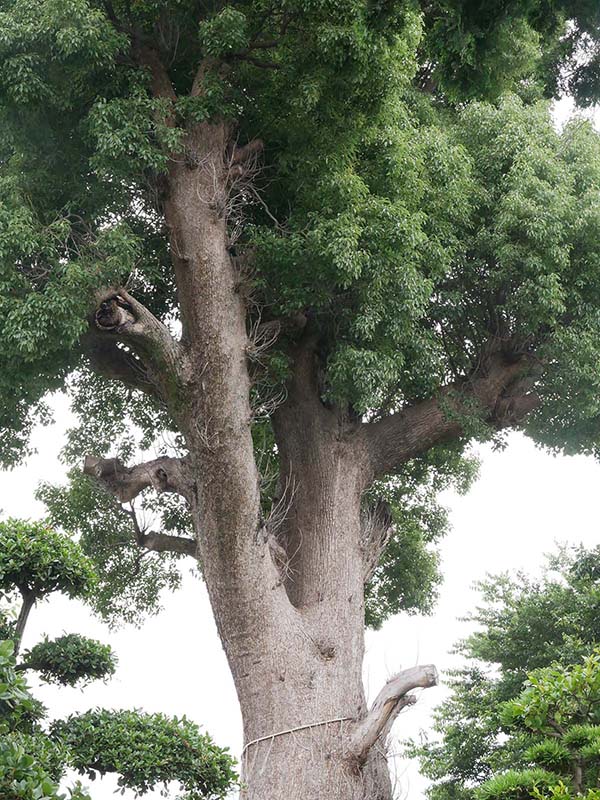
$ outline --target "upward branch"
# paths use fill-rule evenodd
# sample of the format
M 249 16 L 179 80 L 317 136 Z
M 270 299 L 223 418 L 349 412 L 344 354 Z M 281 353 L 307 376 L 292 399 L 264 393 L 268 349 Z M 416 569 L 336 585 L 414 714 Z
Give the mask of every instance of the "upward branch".
M 151 75 L 151 90 L 153 98 L 162 99 L 169 102 L 169 110 L 164 121 L 166 125 L 172 128 L 176 127 L 176 119 L 174 105 L 177 99 L 177 97 L 167 70 L 161 60 L 158 52 L 155 48 L 139 41 L 134 38 L 133 45 L 133 53 L 134 57 L 139 64 L 149 70 Z
M 15 628 L 15 646 L 14 655 L 18 655 L 21 645 L 25 629 L 31 610 L 35 604 L 36 598 L 35 593 L 23 587 L 18 587 L 22 597 L 22 602 Z
M 416 702 L 416 696 L 408 693 L 417 688 L 427 688 L 437 685 L 438 677 L 436 668 L 432 665 L 412 667 L 399 673 L 390 679 L 379 693 L 367 715 L 359 723 L 351 739 L 348 756 L 360 765 L 365 761 L 370 750 L 381 736 L 386 736 L 401 709 Z
M 432 447 L 462 435 L 464 431 L 464 417 L 470 410 L 469 406 L 475 403 L 483 420 L 499 428 L 517 424 L 539 404 L 539 397 L 531 389 L 527 376 L 531 369 L 530 359 L 526 355 L 517 360 L 508 360 L 500 353 L 495 353 L 486 360 L 485 365 L 466 380 L 452 384 L 444 388 L 438 397 L 429 399 L 391 415 L 377 422 L 365 424 L 362 429 L 366 434 L 374 477 L 379 478 L 394 471 L 407 461 L 424 453 Z

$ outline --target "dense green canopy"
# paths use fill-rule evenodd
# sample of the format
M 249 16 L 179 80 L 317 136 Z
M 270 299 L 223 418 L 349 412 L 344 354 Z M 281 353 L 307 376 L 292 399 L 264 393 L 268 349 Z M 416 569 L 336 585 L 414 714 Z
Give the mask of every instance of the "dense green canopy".
M 58 781 L 63 773 L 66 754 L 63 749 L 44 734 L 37 724 L 40 714 L 39 704 L 33 699 L 22 676 L 15 671 L 14 646 L 11 641 L 3 640 L 0 644 L 0 677 L 2 689 L 0 693 L 0 791 L 3 797 L 19 800 L 65 800 L 66 795 L 59 792 Z M 70 794 L 72 800 L 90 800 L 89 796 L 77 785 Z
M 70 538 L 53 530 L 41 522 L 32 522 L 15 519 L 9 519 L 0 523 L 0 596 L 9 595 L 17 588 L 22 592 L 32 594 L 35 600 L 43 599 L 48 595 L 58 591 L 72 597 L 83 597 L 91 591 L 95 581 L 95 575 L 91 561 L 84 554 L 79 546 Z
M 224 797 L 231 789 L 235 777 L 232 757 L 225 751 L 215 745 L 209 735 L 201 733 L 198 725 L 186 719 L 169 718 L 161 714 L 150 714 L 133 711 L 112 711 L 97 709 L 54 723 L 52 735 L 72 748 L 72 763 L 75 769 L 86 773 L 92 778 L 109 773 L 119 773 L 119 787 L 130 788 L 140 795 L 176 780 L 184 794 L 180 795 L 183 800 L 201 800 Z
M 164 407 L 141 386 L 107 381 L 103 347 L 87 323 L 95 290 L 121 284 L 176 331 L 179 312 L 163 215 L 164 171 L 185 130 L 199 121 L 227 118 L 241 147 L 251 142 L 256 154 L 242 171 L 230 157 L 228 192 L 210 200 L 229 220 L 230 251 L 240 267 L 240 291 L 247 295 L 254 362 L 255 437 L 268 505 L 276 479 L 276 458 L 268 416 L 282 395 L 296 316 L 309 319 L 319 334 L 322 399 L 371 420 L 434 394 L 450 382 L 471 375 L 494 341 L 510 356 L 533 353 L 539 365 L 534 384 L 542 406 L 526 423 L 530 433 L 549 446 L 596 453 L 600 439 L 600 318 L 600 137 L 580 119 L 556 131 L 547 100 L 564 86 L 586 104 L 599 96 L 600 10 L 596 2 L 494 2 L 387 0 L 252 0 L 200 3 L 190 0 L 0 0 L 0 451 L 5 464 L 22 457 L 32 423 L 46 418 L 45 393 L 67 385 L 82 421 L 66 449 L 73 462 L 85 451 L 127 457 L 140 445 L 163 450 L 181 447 Z M 473 410 L 466 416 L 464 441 L 434 451 L 381 488 L 396 524 L 393 541 L 371 587 L 371 622 L 399 609 L 427 609 L 438 575 L 432 546 L 444 528 L 435 490 L 473 473 L 460 454 L 467 439 L 494 435 Z M 112 532 L 90 513 L 80 487 L 59 495 L 46 493 L 52 512 L 75 498 L 84 535 L 91 536 L 112 580 L 118 578 L 107 552 L 123 538 L 119 524 Z M 136 564 L 132 548 L 125 556 L 131 594 L 151 606 L 161 586 L 175 583 L 173 569 Z M 167 64 L 175 96 L 153 91 L 153 58 Z M 282 325 L 278 341 L 265 340 L 264 324 L 276 320 Z M 163 522 L 179 531 L 186 518 L 178 507 Z M 179 156 L 194 169 L 197 153 L 185 151 Z

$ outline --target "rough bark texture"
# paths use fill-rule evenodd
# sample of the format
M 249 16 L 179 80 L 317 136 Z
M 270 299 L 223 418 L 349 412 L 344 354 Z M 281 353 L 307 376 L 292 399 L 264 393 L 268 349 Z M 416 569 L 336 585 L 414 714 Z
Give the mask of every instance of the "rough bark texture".
M 220 636 L 231 668 L 243 715 L 245 745 L 242 762 L 245 800 L 391 800 L 391 787 L 384 752 L 385 738 L 399 710 L 414 701 L 409 690 L 435 684 L 434 668 L 418 668 L 391 680 L 368 713 L 362 681 L 364 608 L 363 583 L 386 543 L 385 513 L 366 535 L 360 499 L 371 483 L 437 443 L 461 434 L 460 415 L 448 413 L 448 406 L 458 412 L 466 399 L 475 399 L 485 419 L 501 426 L 516 421 L 538 402 L 522 388 L 527 359 L 511 360 L 494 351 L 477 373 L 433 398 L 370 425 L 362 424 L 341 411 L 327 408 L 320 399 L 315 341 L 309 324 L 298 334 L 287 400 L 274 414 L 273 423 L 281 466 L 279 518 L 261 519 L 259 479 L 253 451 L 245 303 L 238 289 L 240 277 L 229 253 L 226 220 L 228 168 L 261 150 L 262 142 L 236 150 L 226 124 L 199 124 L 185 132 L 181 153 L 175 154 L 165 182 L 164 211 L 169 233 L 182 327 L 180 342 L 124 289 L 112 287 L 101 293 L 91 318 L 87 348 L 92 365 L 101 373 L 161 398 L 184 435 L 189 453 L 184 459 L 160 459 L 129 469 L 115 459 L 88 458 L 84 469 L 123 504 L 145 489 L 180 492 L 188 501 L 195 527 L 195 540 L 133 530 L 140 547 L 196 554 L 200 560 Z M 156 53 L 142 48 L 138 57 L 151 71 L 155 95 L 173 100 L 174 92 Z M 195 81 L 193 92 L 200 92 L 201 80 Z

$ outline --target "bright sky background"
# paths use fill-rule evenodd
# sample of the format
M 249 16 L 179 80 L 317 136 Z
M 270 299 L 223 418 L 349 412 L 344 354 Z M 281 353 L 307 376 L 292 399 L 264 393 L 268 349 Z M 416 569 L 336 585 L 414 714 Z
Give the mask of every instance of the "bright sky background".
M 392 672 L 418 663 L 435 663 L 442 672 L 457 662 L 448 652 L 456 640 L 468 633 L 469 626 L 456 620 L 475 606 L 478 597 L 471 584 L 490 572 L 525 570 L 538 573 L 545 553 L 553 551 L 556 542 L 582 543 L 589 548 L 600 543 L 600 465 L 588 457 L 555 457 L 538 449 L 520 434 L 511 434 L 508 447 L 499 453 L 483 447 L 478 451 L 482 461 L 479 480 L 464 498 L 449 492 L 443 499 L 450 510 L 452 531 L 441 545 L 444 580 L 435 614 L 427 618 L 401 616 L 388 621 L 380 632 L 368 632 L 364 675 L 368 694 L 372 699 Z M 35 644 L 44 633 L 53 636 L 74 631 L 110 642 L 119 658 L 118 675 L 107 684 L 96 683 L 84 690 L 42 687 L 36 692 L 55 718 L 92 707 L 135 708 L 188 717 L 203 725 L 219 745 L 228 746 L 237 757 L 241 749 L 241 720 L 233 685 L 212 618 L 206 592 L 198 579 L 188 576 L 179 592 L 164 597 L 164 611 L 139 629 L 125 627 L 116 632 L 108 630 L 79 603 L 56 597 L 34 610 L 25 637 L 25 647 Z M 62 481 L 66 470 L 57 458 L 71 419 L 64 396 L 54 401 L 56 424 L 36 430 L 33 442 L 38 452 L 23 466 L 11 472 L 0 472 L 0 508 L 3 515 L 36 518 L 44 514 L 43 506 L 32 499 L 40 480 Z M 443 686 L 423 692 L 417 706 L 403 712 L 393 731 L 400 740 L 429 727 L 432 709 L 445 695 Z M 418 798 L 425 785 L 414 766 L 395 760 L 398 797 Z M 89 784 L 94 800 L 112 800 L 116 782 L 109 778 Z M 565 101 L 556 112 L 559 123 L 567 115 L 569 104 Z

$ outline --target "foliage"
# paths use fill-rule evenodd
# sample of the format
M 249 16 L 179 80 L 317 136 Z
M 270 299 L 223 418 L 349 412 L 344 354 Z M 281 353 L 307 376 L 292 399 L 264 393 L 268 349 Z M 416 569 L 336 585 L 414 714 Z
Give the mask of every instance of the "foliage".
M 63 774 L 65 754 L 62 748 L 49 740 L 36 723 L 32 727 L 30 721 L 39 715 L 39 704 L 31 697 L 23 677 L 15 671 L 14 646 L 10 640 L 0 641 L 0 795 L 11 800 L 66 800 L 65 795 L 58 792 L 57 779 Z M 90 800 L 78 784 L 70 794 L 71 800 Z
M 14 645 L 11 641 L 3 640 L 0 644 L 0 666 L 2 670 L 2 691 L 0 697 L 0 718 L 5 730 L 14 727 L 15 722 L 21 724 L 24 719 L 28 722 L 39 717 L 40 709 L 27 690 L 24 678 L 14 670 L 15 662 L 13 655 Z
M 598 306 L 600 142 L 592 127 L 577 121 L 559 133 L 552 125 L 548 100 L 564 83 L 585 104 L 599 96 L 599 11 L 594 0 L 488 2 L 392 0 L 257 0 L 201 5 L 188 0 L 101 3 L 97 0 L 1 0 L 0 9 L 0 313 L 3 319 L 0 364 L 0 456 L 9 465 L 24 455 L 32 424 L 47 419 L 46 392 L 67 386 L 81 421 L 64 454 L 75 465 L 83 451 L 133 453 L 136 447 L 166 449 L 160 435 L 178 428 L 157 399 L 93 373 L 87 320 L 96 289 L 125 284 L 150 311 L 172 328 L 180 321 L 163 210 L 164 177 L 170 153 L 194 123 L 226 119 L 240 144 L 260 138 L 266 147 L 254 182 L 226 199 L 232 255 L 245 265 L 251 329 L 263 316 L 285 321 L 303 313 L 318 333 L 322 399 L 350 414 L 374 419 L 437 394 L 445 383 L 471 375 L 493 337 L 536 356 L 542 409 L 528 419 L 527 431 L 546 446 L 596 454 L 600 443 Z M 114 528 L 102 524 L 107 504 L 77 481 L 71 489 L 44 489 L 54 519 L 66 516 L 88 552 L 93 540 L 100 580 L 97 607 L 108 618 L 139 618 L 141 609 L 156 610 L 160 588 L 177 586 L 178 572 L 169 556 L 142 558 L 125 539 L 125 518 L 120 515 Z M 369 619 L 374 625 L 397 610 L 427 610 L 437 581 L 435 541 L 443 531 L 443 512 L 430 503 L 421 511 L 403 501 L 414 484 L 410 475 L 404 488 L 392 480 L 385 491 L 397 494 L 395 538 L 369 589 Z M 422 473 L 425 487 L 433 479 L 450 482 L 464 471 L 459 454 L 471 438 L 496 438 L 475 407 L 464 410 L 465 435 Z M 295 335 L 285 330 L 265 358 L 252 391 L 257 408 L 264 408 L 280 393 Z M 149 43 L 168 66 L 177 100 L 153 96 L 151 71 L 137 59 L 139 42 Z M 272 437 L 257 440 L 257 462 L 277 461 L 276 453 L 259 445 Z M 184 515 L 176 508 L 167 523 L 181 530 Z M 204 67 L 194 94 L 190 90 L 200 62 Z
M 556 774 L 539 768 L 534 768 L 518 772 L 512 771 L 501 774 L 487 781 L 477 792 L 477 797 L 486 800 L 530 800 L 536 790 L 544 797 L 547 792 L 551 792 L 559 780 Z
M 186 789 L 189 800 L 222 797 L 235 780 L 232 757 L 218 747 L 191 722 L 133 711 L 124 712 L 96 711 L 48 724 L 46 709 L 32 697 L 21 673 L 33 669 L 44 682 L 66 686 L 85 685 L 93 680 L 109 678 L 115 671 L 116 659 L 109 646 L 78 634 L 66 634 L 53 640 L 44 639 L 22 654 L 16 663 L 14 640 L 0 641 L 0 796 L 16 800 L 67 800 L 56 787 L 69 768 L 92 775 L 117 772 L 122 786 L 144 793 L 158 783 L 177 782 Z M 11 520 L 0 524 L 2 590 L 9 597 L 17 587 L 33 592 L 38 601 L 57 591 L 85 599 L 95 580 L 94 570 L 78 544 L 64 534 L 59 534 L 44 524 Z M 71 793 L 72 800 L 90 800 L 78 783 Z M 17 641 L 15 628 L 6 618 L 5 630 Z
M 596 650 L 593 654 L 585 658 L 583 663 L 566 667 L 552 666 L 535 671 L 529 675 L 524 689 L 518 698 L 505 704 L 502 710 L 504 725 L 519 725 L 530 731 L 556 737 L 558 741 L 573 745 L 580 736 L 586 739 L 590 732 L 582 730 L 584 725 L 600 722 L 600 650 Z
M 80 546 L 93 557 L 99 577 L 94 594 L 90 599 L 91 606 L 113 625 L 123 622 L 139 624 L 147 613 L 157 613 L 160 609 L 160 595 L 166 589 L 173 591 L 181 584 L 177 556 L 169 554 L 163 555 L 141 551 L 131 536 L 131 518 L 115 501 L 75 468 L 70 473 L 70 483 L 65 487 L 41 484 L 37 495 L 46 505 L 51 523 L 78 531 Z M 162 530 L 186 533 L 189 524 L 185 513 L 178 502 L 165 500 L 158 514 Z M 145 514 L 154 516 L 154 509 L 149 498 L 145 506 Z
M 530 744 L 524 754 L 525 760 L 538 768 L 519 771 L 512 770 L 486 781 L 475 793 L 482 800 L 497 800 L 534 797 L 541 799 L 558 793 L 567 797 L 584 795 L 595 788 L 600 774 L 600 660 L 600 649 L 596 650 L 579 664 L 564 667 L 554 666 L 543 668 L 530 674 L 523 690 L 517 698 L 504 704 L 501 710 L 503 722 L 509 731 L 515 727 L 523 729 L 529 734 Z
M 446 91 L 455 97 L 476 96 L 481 93 L 499 94 L 512 84 L 515 75 L 523 77 L 525 85 L 532 82 L 542 72 L 546 72 L 546 92 L 561 88 L 582 103 L 589 104 L 598 94 L 598 48 L 595 40 L 600 19 L 600 13 L 595 2 L 523 2 L 515 0 L 507 2 L 467 2 L 456 0 L 452 2 L 432 2 L 426 17 L 427 28 L 426 51 L 432 65 L 432 79 L 440 81 Z M 562 31 L 563 37 L 557 41 L 556 31 Z M 557 57 L 562 60 L 560 68 L 555 61 Z M 569 28 L 564 25 L 567 19 L 571 21 Z M 488 26 L 488 19 L 496 23 Z
M 0 592 L 9 593 L 16 588 L 32 594 L 36 599 L 40 599 L 51 593 L 59 591 L 72 597 L 83 597 L 93 588 L 95 575 L 90 559 L 83 554 L 79 546 L 69 538 L 51 529 L 44 523 L 10 519 L 0 523 Z
M 410 613 L 430 613 L 437 598 L 437 587 L 441 579 L 435 545 L 448 529 L 447 511 L 439 503 L 438 494 L 449 486 L 462 493 L 466 491 L 477 473 L 478 464 L 476 460 L 462 457 L 456 449 L 445 447 L 430 451 L 426 457 L 413 460 L 391 480 L 374 486 L 369 494 L 369 498 L 378 498 L 388 504 L 392 521 L 392 529 L 389 543 L 371 579 L 365 588 L 366 624 L 377 629 L 388 617 L 403 611 Z M 452 462 L 452 469 L 439 469 L 442 462 L 448 467 Z
M 12 609 L 10 608 L 0 610 L 0 639 L 4 640 L 13 639 L 15 635 L 15 627 L 16 621 L 13 617 Z
M 575 663 L 589 653 L 600 639 L 600 622 L 599 551 L 580 548 L 560 549 L 558 554 L 548 558 L 547 567 L 541 580 L 534 580 L 522 574 L 492 576 L 479 584 L 483 602 L 469 618 L 477 624 L 477 630 L 457 646 L 457 651 L 466 661 L 466 665 L 450 674 L 452 694 L 436 711 L 434 725 L 437 736 L 412 747 L 411 751 L 420 757 L 422 771 L 434 782 L 429 791 L 431 798 L 471 798 L 475 787 L 497 774 L 512 769 L 521 770 L 527 766 L 530 743 L 525 730 L 513 729 L 510 738 L 505 735 L 507 721 L 501 712 L 502 704 L 515 697 L 530 672 L 554 664 L 567 665 Z M 547 769 L 547 759 L 539 764 Z
M 95 710 L 55 723 L 52 734 L 74 749 L 73 766 L 92 777 L 110 772 L 119 772 L 119 786 L 143 793 L 152 789 L 157 785 L 178 781 L 184 790 L 186 800 L 223 797 L 230 788 L 236 776 L 233 770 L 233 759 L 223 750 L 214 745 L 208 734 L 201 734 L 197 725 L 186 719 L 168 718 L 161 714 L 145 714 L 140 712 Z
M 44 639 L 22 655 L 22 663 L 25 668 L 37 671 L 42 679 L 47 682 L 71 686 L 99 679 L 105 679 L 114 674 L 116 667 L 116 659 L 109 646 L 77 634 L 67 634 L 54 640 Z

